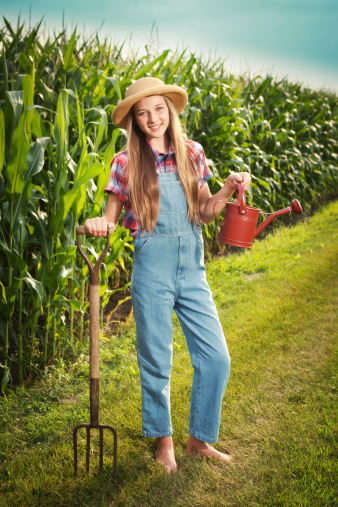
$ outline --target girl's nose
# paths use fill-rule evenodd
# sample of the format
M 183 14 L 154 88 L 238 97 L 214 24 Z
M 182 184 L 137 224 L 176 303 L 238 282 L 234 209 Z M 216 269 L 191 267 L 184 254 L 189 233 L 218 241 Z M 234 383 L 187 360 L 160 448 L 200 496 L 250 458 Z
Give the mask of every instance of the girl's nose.
M 148 114 L 148 124 L 151 124 L 155 122 L 155 117 L 154 113 L 150 112 Z

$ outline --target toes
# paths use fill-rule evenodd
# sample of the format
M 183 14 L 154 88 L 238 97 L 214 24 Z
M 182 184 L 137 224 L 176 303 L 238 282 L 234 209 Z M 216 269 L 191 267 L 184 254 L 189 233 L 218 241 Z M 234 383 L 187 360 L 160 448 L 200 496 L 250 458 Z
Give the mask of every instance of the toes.
M 171 455 L 171 452 L 169 455 L 165 454 L 164 455 L 156 451 L 155 452 L 155 458 L 156 462 L 163 466 L 168 473 L 176 473 L 177 471 L 177 465 L 174 456 Z
M 187 449 L 187 455 L 193 455 L 198 456 L 202 458 L 214 459 L 218 461 L 230 464 L 235 463 L 235 459 L 229 454 L 222 453 L 218 451 L 212 447 L 208 445 L 201 449 Z

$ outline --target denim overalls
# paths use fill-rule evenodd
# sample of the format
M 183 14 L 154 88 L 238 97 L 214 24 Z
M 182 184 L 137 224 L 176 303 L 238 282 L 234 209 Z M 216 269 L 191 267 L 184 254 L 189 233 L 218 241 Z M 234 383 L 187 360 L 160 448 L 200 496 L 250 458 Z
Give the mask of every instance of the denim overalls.
M 133 308 L 136 324 L 138 360 L 140 371 L 142 398 L 142 432 L 145 437 L 163 437 L 173 435 L 170 413 L 170 379 L 173 352 L 172 327 L 172 313 L 174 308 L 187 341 L 194 372 L 191 396 L 189 431 L 190 435 L 206 442 L 213 443 L 217 441 L 220 421 L 221 403 L 230 373 L 230 357 L 205 273 L 202 233 L 199 226 L 190 224 L 187 214 L 188 210 L 185 195 L 176 173 L 159 174 L 160 196 L 160 211 L 153 233 L 139 231 L 135 239 L 134 248 L 134 263 L 131 287 Z

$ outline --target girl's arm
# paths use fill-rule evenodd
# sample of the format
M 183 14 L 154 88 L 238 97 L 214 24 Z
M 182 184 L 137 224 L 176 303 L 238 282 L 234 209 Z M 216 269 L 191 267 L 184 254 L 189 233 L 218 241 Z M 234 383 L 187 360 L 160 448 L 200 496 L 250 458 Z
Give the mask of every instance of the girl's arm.
M 251 179 L 250 174 L 246 172 L 242 172 L 240 173 L 233 173 L 229 175 L 220 191 L 213 196 L 211 194 L 207 183 L 203 186 L 199 193 L 199 212 L 200 218 L 203 223 L 209 223 L 221 212 L 233 193 L 237 188 L 239 183 L 243 181 L 245 189 L 248 189 Z M 223 201 L 218 203 L 217 201 Z
M 110 232 L 114 231 L 117 225 L 122 209 L 123 203 L 117 196 L 117 195 L 112 192 L 109 195 L 105 212 L 103 216 L 90 219 L 87 219 L 84 225 L 87 229 L 89 234 L 94 235 L 92 236 L 102 237 L 107 235 L 107 228 L 109 227 Z

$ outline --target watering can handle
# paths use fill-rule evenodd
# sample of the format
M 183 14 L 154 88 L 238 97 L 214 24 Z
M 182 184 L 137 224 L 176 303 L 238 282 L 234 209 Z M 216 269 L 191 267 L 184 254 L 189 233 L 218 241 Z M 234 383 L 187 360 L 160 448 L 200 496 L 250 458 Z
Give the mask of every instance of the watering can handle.
M 239 184 L 238 182 L 237 199 L 237 205 L 239 206 L 240 210 L 240 214 L 245 214 L 246 212 L 246 199 L 244 186 L 244 182 L 240 182 Z
M 245 214 L 246 212 L 246 199 L 244 186 L 244 182 L 240 182 L 239 184 L 238 182 L 237 199 L 237 205 L 239 206 L 240 210 L 240 214 Z M 221 225 L 215 212 L 215 207 L 218 203 L 223 202 L 228 202 L 225 200 L 219 200 L 214 204 L 213 209 L 214 216 L 217 220 L 219 224 L 220 225 Z

